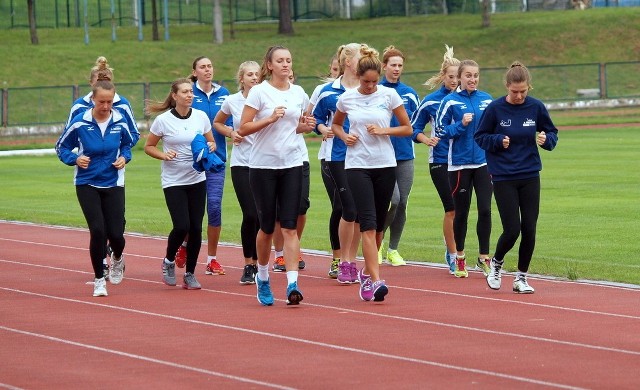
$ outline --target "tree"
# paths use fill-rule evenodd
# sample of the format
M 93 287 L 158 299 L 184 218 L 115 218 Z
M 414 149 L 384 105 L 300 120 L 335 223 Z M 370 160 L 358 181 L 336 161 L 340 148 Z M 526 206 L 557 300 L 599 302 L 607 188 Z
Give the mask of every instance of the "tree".
M 278 32 L 279 34 L 292 35 L 294 34 L 289 4 L 289 0 L 279 0 L 279 27 Z
M 220 0 L 214 0 L 213 15 L 214 37 L 214 42 L 218 44 L 223 43 L 223 20 L 221 8 L 220 4 Z
M 482 0 L 482 28 L 486 28 L 490 27 L 490 22 L 489 1 L 491 0 Z
M 28 16 L 29 20 L 30 32 L 31 43 L 35 45 L 39 44 L 37 33 L 36 23 L 35 8 L 35 0 L 27 0 L 28 6 Z
M 152 40 L 154 41 L 158 41 L 160 40 L 159 35 L 158 23 L 157 10 L 157 0 L 152 0 Z

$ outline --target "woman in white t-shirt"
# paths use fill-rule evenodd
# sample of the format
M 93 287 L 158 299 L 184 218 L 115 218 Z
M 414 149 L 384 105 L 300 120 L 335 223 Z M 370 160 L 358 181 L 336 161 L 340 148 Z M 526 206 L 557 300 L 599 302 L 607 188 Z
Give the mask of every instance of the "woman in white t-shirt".
M 242 113 L 239 134 L 245 136 L 253 134 L 253 145 L 249 159 L 251 189 L 256 203 L 260 226 L 256 241 L 258 260 L 258 271 L 256 279 L 258 301 L 264 305 L 273 305 L 273 296 L 270 285 L 268 268 L 272 237 L 275 227 L 277 211 L 284 239 L 284 253 L 287 278 L 287 304 L 293 305 L 298 304 L 304 298 L 297 285 L 300 244 L 296 231 L 301 192 L 304 156 L 299 143 L 299 133 L 311 131 L 315 126 L 315 121 L 312 116 L 304 114 L 309 102 L 308 96 L 300 86 L 290 83 L 289 77 L 292 67 L 292 58 L 289 50 L 281 46 L 273 46 L 268 49 L 261 67 L 261 83 L 250 90 Z
M 254 61 L 245 61 L 239 67 L 237 74 L 238 92 L 227 97 L 215 117 L 213 123 L 213 128 L 219 133 L 231 139 L 233 143 L 233 147 L 230 161 L 231 177 L 233 185 L 242 213 L 242 219 L 240 233 L 245 264 L 239 284 L 254 284 L 257 270 L 256 236 L 259 228 L 257 212 L 249 181 L 249 159 L 253 143 L 253 135 L 242 137 L 238 132 L 242 112 L 248 94 L 251 88 L 259 83 L 260 65 Z M 233 122 L 233 128 L 224 124 L 231 115 Z
M 401 98 L 395 90 L 378 84 L 380 77 L 382 66 L 376 50 L 363 44 L 357 66 L 360 87 L 345 92 L 339 97 L 331 129 L 347 146 L 345 165 L 347 179 L 357 211 L 362 235 L 362 250 L 365 261 L 365 267 L 359 271 L 360 287 L 360 298 L 366 301 L 383 301 L 388 291 L 385 281 L 380 279 L 377 255 L 382 240 L 384 223 L 395 184 L 395 172 L 396 162 L 394 150 L 389 136 L 408 136 L 412 134 L 411 124 Z M 347 116 L 350 124 L 349 133 L 344 132 L 343 125 Z M 394 114 L 400 125 L 390 128 L 391 119 Z
M 146 154 L 162 161 L 161 170 L 161 182 L 166 202 L 172 221 L 173 226 L 168 238 L 165 258 L 162 263 L 163 280 L 166 285 L 176 286 L 175 269 L 175 258 L 177 250 L 187 235 L 187 256 L 185 272 L 183 278 L 183 289 L 200 289 L 201 287 L 194 275 L 202 240 L 202 224 L 206 203 L 206 178 L 204 172 L 198 172 L 193 167 L 192 142 L 198 133 L 205 136 L 210 152 L 214 152 L 216 146 L 211 130 L 211 126 L 207 113 L 190 107 L 194 96 L 192 82 L 186 78 L 173 81 L 169 95 L 163 102 L 152 102 L 148 104 L 146 110 L 148 114 L 162 112 L 153 122 L 144 149 Z M 157 144 L 162 139 L 162 150 L 158 149 Z

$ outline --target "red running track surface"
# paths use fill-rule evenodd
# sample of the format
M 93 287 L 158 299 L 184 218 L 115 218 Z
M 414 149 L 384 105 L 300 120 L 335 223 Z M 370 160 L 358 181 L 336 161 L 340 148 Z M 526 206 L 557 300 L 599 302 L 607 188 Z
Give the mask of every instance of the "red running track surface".
M 239 285 L 243 262 L 239 246 L 220 245 L 218 258 L 228 274 L 221 276 L 204 276 L 205 245 L 195 272 L 204 289 L 193 292 L 161 283 L 161 265 L 166 239 L 127 234 L 125 278 L 120 285 L 107 285 L 109 296 L 94 299 L 87 230 L 0 221 L 0 387 L 32 389 L 128 388 L 145 389 L 186 388 L 278 388 L 323 389 L 332 388 L 405 389 L 428 388 L 464 389 L 549 388 L 637 389 L 640 364 L 640 289 L 635 286 L 618 286 L 563 281 L 530 277 L 530 284 L 537 289 L 534 295 L 519 295 L 511 292 L 512 275 L 504 275 L 501 291 L 489 290 L 481 272 L 471 272 L 469 279 L 456 279 L 442 266 L 413 264 L 403 267 L 380 266 L 391 292 L 383 303 L 360 301 L 357 285 L 341 285 L 326 276 L 329 256 L 302 252 L 308 268 L 300 272 L 299 285 L 305 296 L 300 306 L 285 305 L 286 276 L 282 273 L 270 273 L 276 304 L 266 308 L 257 303 L 255 286 Z M 176 269 L 179 283 L 184 269 Z

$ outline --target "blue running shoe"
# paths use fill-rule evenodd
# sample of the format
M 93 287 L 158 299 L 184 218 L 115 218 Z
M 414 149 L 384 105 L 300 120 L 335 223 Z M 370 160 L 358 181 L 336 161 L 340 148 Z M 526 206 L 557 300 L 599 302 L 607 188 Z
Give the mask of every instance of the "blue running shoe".
M 263 281 L 259 279 L 257 275 L 256 275 L 257 297 L 258 300 L 262 305 L 269 306 L 273 305 L 274 301 L 273 295 L 270 286 L 269 280 Z
M 287 288 L 286 292 L 287 296 L 287 300 L 286 301 L 287 305 L 297 305 L 303 300 L 303 296 L 301 291 L 298 289 L 297 282 L 293 282 L 288 285 Z

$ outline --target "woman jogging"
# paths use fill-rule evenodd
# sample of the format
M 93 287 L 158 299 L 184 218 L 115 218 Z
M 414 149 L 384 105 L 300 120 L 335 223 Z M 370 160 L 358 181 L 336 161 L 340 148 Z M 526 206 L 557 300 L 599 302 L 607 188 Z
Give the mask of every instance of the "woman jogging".
M 449 140 L 449 182 L 453 198 L 455 212 L 453 228 L 457 254 L 455 276 L 461 278 L 468 277 L 465 249 L 468 219 L 473 191 L 476 192 L 478 215 L 476 227 L 479 247 L 479 256 L 476 264 L 486 276 L 489 272 L 489 249 L 491 229 L 491 207 L 492 187 L 486 164 L 485 153 L 474 141 L 473 137 L 485 109 L 492 99 L 488 93 L 478 90 L 480 70 L 478 64 L 471 60 L 462 60 L 459 66 L 458 75 L 461 90 L 451 93 L 443 98 L 436 115 L 437 136 L 442 140 Z
M 402 137 L 390 136 L 394 150 L 397 164 L 396 169 L 396 183 L 385 223 L 383 234 L 383 241 L 380 246 L 378 254 L 378 262 L 382 263 L 384 257 L 392 266 L 407 265 L 398 251 L 399 244 L 406 221 L 406 211 L 414 177 L 414 162 L 415 156 L 413 143 L 411 137 Z M 419 102 L 418 94 L 413 88 L 399 81 L 404 68 L 405 55 L 392 45 L 384 49 L 382 59 L 384 76 L 381 82 L 384 86 L 395 89 L 402 99 L 407 115 L 411 118 L 416 110 Z M 389 230 L 389 243 L 386 253 L 384 249 L 384 235 Z M 397 118 L 392 117 L 391 126 L 397 126 L 398 122 Z
M 182 287 L 186 289 L 200 289 L 201 287 L 195 276 L 195 270 L 202 241 L 202 221 L 204 216 L 206 199 L 206 179 L 204 174 L 195 170 L 193 166 L 192 141 L 199 135 L 204 135 L 208 143 L 209 151 L 214 152 L 216 145 L 211 130 L 211 125 L 206 113 L 191 107 L 194 98 L 193 85 L 189 79 L 183 78 L 172 82 L 170 93 L 163 102 L 150 102 L 146 110 L 148 114 L 161 113 L 153 121 L 144 149 L 146 154 L 161 161 L 161 182 L 167 206 L 172 222 L 172 229 L 168 237 L 165 256 L 162 262 L 163 282 L 170 286 L 176 286 L 175 261 L 177 251 L 186 238 L 186 264 Z M 162 151 L 156 146 L 162 140 Z
M 88 225 L 90 234 L 89 250 L 95 278 L 93 296 L 108 296 L 103 266 L 108 240 L 112 249 L 109 279 L 112 284 L 119 284 L 123 278 L 125 266 L 123 251 L 125 247 L 124 229 L 125 213 L 125 197 L 124 180 L 125 166 L 132 158 L 131 149 L 138 140 L 139 135 L 136 128 L 131 128 L 127 119 L 117 110 L 112 107 L 116 92 L 113 84 L 109 80 L 99 77 L 92 87 L 92 106 L 72 119 L 56 143 L 56 151 L 59 158 L 63 163 L 74 167 L 74 183 L 78 200 Z
M 240 126 L 240 120 L 247 96 L 251 88 L 259 83 L 260 65 L 253 61 L 247 61 L 240 64 L 237 74 L 238 92 L 225 99 L 213 122 L 213 128 L 220 134 L 231 139 L 233 143 L 230 161 L 231 176 L 232 182 L 242 213 L 242 219 L 240 232 L 243 254 L 245 263 L 239 284 L 254 284 L 257 271 L 257 261 L 256 238 L 259 227 L 255 202 L 251 191 L 249 177 L 249 159 L 253 144 L 253 135 L 242 137 L 237 133 Z M 229 118 L 233 117 L 233 128 L 225 124 Z
M 289 76 L 293 63 L 290 51 L 283 46 L 272 46 L 266 52 L 260 72 L 262 82 L 251 89 L 247 97 L 241 118 L 239 133 L 242 137 L 254 134 L 254 143 L 249 159 L 249 172 L 251 188 L 256 204 L 260 226 L 256 240 L 256 246 L 258 258 L 258 272 L 256 276 L 257 294 L 258 301 L 263 305 L 271 306 L 274 301 L 269 278 L 269 260 L 273 233 L 277 216 L 279 219 L 284 239 L 284 254 L 287 278 L 286 301 L 288 305 L 297 305 L 304 299 L 298 284 L 298 265 L 300 254 L 300 243 L 296 231 L 302 187 L 303 155 L 298 138 L 300 133 L 307 132 L 315 128 L 315 120 L 304 112 L 310 102 L 302 87 L 290 83 Z
M 432 89 L 439 87 L 437 91 L 427 95 L 421 102 L 412 119 L 413 137 L 414 142 L 425 144 L 429 147 L 429 171 L 431 179 L 439 196 L 444 209 L 444 214 L 442 227 L 445 246 L 445 262 L 449 267 L 449 273 L 454 274 L 456 267 L 456 249 L 453 230 L 454 212 L 454 206 L 448 176 L 448 160 L 449 144 L 445 142 L 438 142 L 436 135 L 435 120 L 436 112 L 443 98 L 456 89 L 458 85 L 458 69 L 460 61 L 454 57 L 453 49 L 445 45 L 446 49 L 439 73 L 426 81 L 424 85 Z M 432 124 L 429 137 L 423 132 L 428 123 Z
M 340 96 L 336 105 L 337 110 L 331 127 L 333 131 L 347 146 L 345 165 L 348 185 L 351 189 L 359 220 L 362 237 L 362 250 L 366 266 L 359 272 L 360 286 L 360 299 L 367 301 L 383 301 L 389 289 L 380 277 L 377 258 L 378 248 L 381 243 L 384 223 L 395 184 L 395 155 L 389 136 L 410 136 L 412 132 L 410 122 L 401 98 L 393 89 L 378 85 L 382 68 L 382 64 L 375 49 L 362 44 L 356 70 L 360 84 L 358 88 L 347 91 Z M 349 133 L 345 132 L 343 125 L 346 117 L 349 117 L 350 126 Z M 398 120 L 398 126 L 390 127 L 391 119 L 394 114 Z
M 542 167 L 538 147 L 551 151 L 557 144 L 557 129 L 553 123 L 547 110 L 542 102 L 529 96 L 528 92 L 531 88 L 531 77 L 527 68 L 516 60 L 506 73 L 505 80 L 507 95 L 497 99 L 487 107 L 475 135 L 475 140 L 480 147 L 486 151 L 487 165 L 492 178 L 496 202 L 502 223 L 503 231 L 498 240 L 495 252 L 490 264 L 490 272 L 487 276 L 487 282 L 490 288 L 497 290 L 501 288 L 501 272 L 506 254 L 513 248 L 519 236 L 521 237 L 518 255 L 517 273 L 513 285 L 513 291 L 517 293 L 533 293 L 534 289 L 528 284 L 527 274 L 535 246 L 537 221 L 539 213 L 540 195 L 540 171 Z

